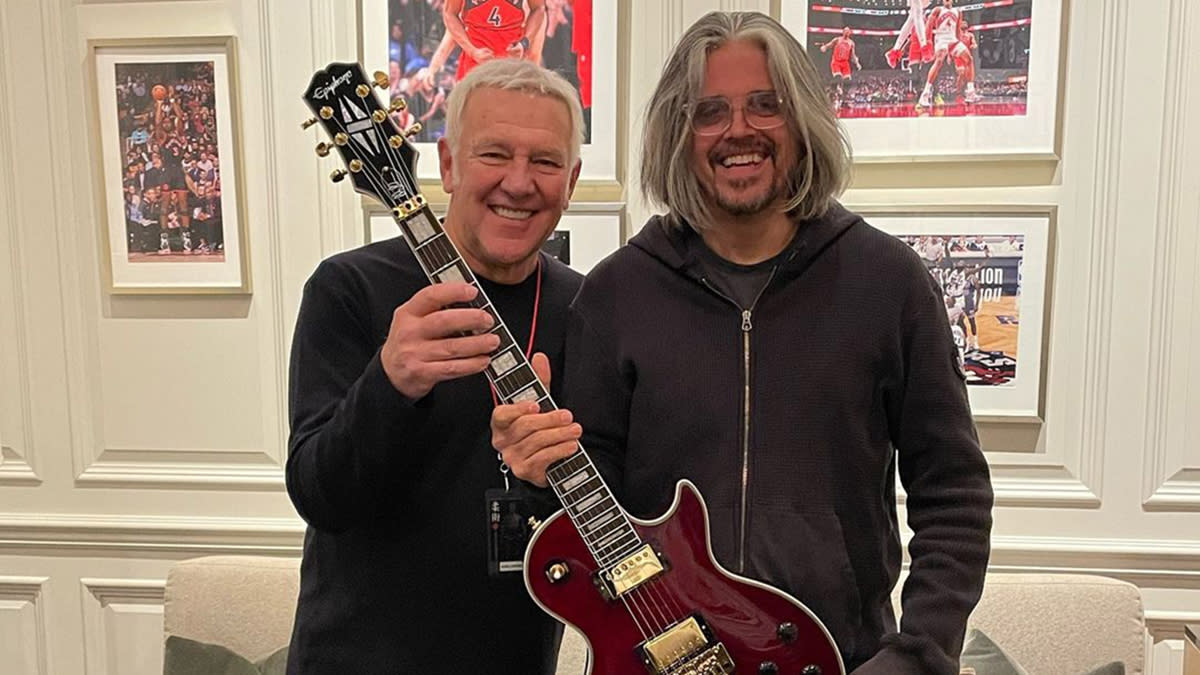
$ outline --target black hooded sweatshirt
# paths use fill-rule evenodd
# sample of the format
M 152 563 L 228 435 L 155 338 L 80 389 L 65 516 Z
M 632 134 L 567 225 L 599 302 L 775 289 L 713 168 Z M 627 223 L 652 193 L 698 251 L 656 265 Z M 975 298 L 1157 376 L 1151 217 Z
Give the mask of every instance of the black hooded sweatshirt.
M 676 482 L 687 477 L 699 487 L 708 505 L 715 557 L 728 570 L 767 582 L 796 596 L 827 625 L 850 671 L 877 655 L 871 672 L 956 674 L 966 621 L 981 593 L 988 558 L 993 498 L 988 467 L 980 448 L 939 289 L 913 250 L 836 204 L 823 216 L 803 223 L 753 307 L 743 307 L 714 290 L 694 249 L 697 233 L 673 217 L 654 217 L 633 239 L 590 272 L 570 310 L 563 401 L 584 429 L 583 444 L 626 509 L 639 518 L 657 517 L 670 506 Z M 902 552 L 895 486 L 896 466 L 907 495 L 911 569 L 903 593 L 899 631 L 889 597 L 901 571 Z

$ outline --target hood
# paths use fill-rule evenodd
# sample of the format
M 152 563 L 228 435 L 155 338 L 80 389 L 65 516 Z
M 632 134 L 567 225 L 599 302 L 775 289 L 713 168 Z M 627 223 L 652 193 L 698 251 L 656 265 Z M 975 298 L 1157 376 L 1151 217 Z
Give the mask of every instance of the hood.
M 641 230 L 628 243 L 660 261 L 666 266 L 698 278 L 699 263 L 689 246 L 689 240 L 700 235 L 684 221 L 673 213 L 652 217 Z M 780 267 L 779 276 L 785 278 L 799 274 L 818 256 L 835 242 L 853 226 L 864 221 L 861 217 L 847 210 L 839 203 L 833 202 L 824 215 L 800 222 L 795 238 L 789 245 L 792 251 Z

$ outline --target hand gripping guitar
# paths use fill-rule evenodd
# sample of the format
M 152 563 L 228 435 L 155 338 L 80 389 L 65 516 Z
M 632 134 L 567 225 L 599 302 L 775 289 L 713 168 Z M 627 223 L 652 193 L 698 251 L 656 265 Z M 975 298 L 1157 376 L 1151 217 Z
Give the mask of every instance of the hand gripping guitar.
M 565 508 L 537 527 L 525 555 L 525 583 L 532 597 L 546 612 L 581 631 L 591 647 L 589 672 L 598 675 L 711 675 L 722 674 L 845 675 L 841 656 L 825 626 L 798 600 L 768 585 L 728 573 L 714 559 L 710 545 L 707 510 L 697 488 L 687 480 L 679 482 L 671 509 L 656 521 L 642 521 L 629 516 L 615 499 L 582 446 L 575 454 L 551 466 L 546 476 Z M 383 108 L 358 64 L 335 63 L 316 73 L 303 97 L 315 115 L 302 126 L 323 125 L 334 142 L 317 145 L 320 156 L 336 148 L 348 168 L 333 172 L 335 182 L 349 176 L 357 191 L 386 204 L 432 284 L 457 280 L 479 285 L 419 191 L 415 175 L 417 151 L 405 138 L 419 131 L 418 125 L 401 132 L 388 114 L 404 108 L 402 99 Z M 537 401 L 543 412 L 557 408 L 481 288 L 469 305 L 491 313 L 500 342 L 485 372 L 503 403 Z M 387 76 L 378 72 L 372 84 L 387 90 Z

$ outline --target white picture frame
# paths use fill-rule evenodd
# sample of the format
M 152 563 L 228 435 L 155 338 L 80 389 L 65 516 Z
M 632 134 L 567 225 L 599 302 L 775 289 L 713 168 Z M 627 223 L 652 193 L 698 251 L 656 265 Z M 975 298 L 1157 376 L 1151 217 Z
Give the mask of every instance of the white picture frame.
M 617 183 L 618 111 L 618 90 L 617 83 L 618 61 L 617 34 L 619 2 L 606 0 L 591 2 L 591 59 L 586 58 L 571 67 L 591 69 L 590 106 L 585 106 L 585 123 L 588 128 L 580 155 L 582 162 L 580 179 L 585 182 Z M 377 71 L 389 73 L 389 32 L 391 25 L 388 0 L 360 0 L 360 49 L 359 60 L 368 76 Z M 423 138 L 424 133 L 415 138 L 414 145 L 418 151 L 417 178 L 426 181 L 439 179 L 436 143 Z
M 172 38 L 121 38 L 89 40 L 88 45 L 94 134 L 98 139 L 96 178 L 104 230 L 101 235 L 101 261 L 110 294 L 247 294 L 251 292 L 247 230 L 244 209 L 234 36 Z M 196 145 L 212 150 L 203 166 L 216 168 L 194 178 L 186 161 L 169 189 L 149 187 L 149 169 L 135 179 L 128 168 L 134 156 L 148 160 L 172 146 L 183 156 L 200 156 Z M 129 218 L 151 207 L 145 193 L 171 195 L 159 199 L 161 214 L 174 217 L 163 224 L 143 213 L 138 228 Z M 201 114 L 207 122 L 184 124 L 170 120 L 180 114 Z M 161 135 L 154 106 L 172 106 L 162 114 Z M 174 107 L 171 91 L 187 104 Z M 195 137 L 206 124 L 209 133 Z M 127 192 L 136 193 L 136 203 Z
M 900 209 L 877 207 L 854 207 L 868 223 L 913 245 L 949 296 L 957 292 L 949 288 L 962 279 L 961 275 L 951 282 L 952 274 L 966 275 L 977 269 L 975 331 L 965 317 L 961 315 L 964 345 L 960 344 L 972 412 L 977 420 L 1012 422 L 1041 422 L 1044 418 L 1044 396 L 1047 336 L 1056 208 L 1035 206 L 1025 208 L 917 206 Z M 937 264 L 931 261 L 934 256 L 922 254 L 921 237 L 936 251 L 935 237 L 944 240 L 945 252 Z M 989 250 L 974 250 L 977 240 Z M 947 313 L 948 326 L 953 331 L 951 312 Z M 972 331 L 976 342 L 973 350 L 970 340 Z M 961 309 L 965 304 L 960 297 L 956 302 Z
M 1025 76 L 1024 114 L 996 115 L 974 113 L 975 106 L 958 106 L 973 111 L 960 116 L 941 113 L 951 108 L 935 106 L 915 116 L 842 119 L 857 162 L 879 162 L 1008 160 L 1054 160 L 1060 156 L 1060 65 L 1062 56 L 1063 0 L 1000 0 L 1004 2 L 1031 5 L 1028 20 L 1029 40 L 1028 65 L 1026 75 L 1012 75 L 1014 84 Z M 851 27 L 856 42 L 891 40 L 901 30 L 906 8 L 863 9 L 855 2 L 852 13 L 839 11 L 848 0 L 824 0 L 820 3 L 784 2 L 781 8 L 781 21 L 805 47 L 831 92 L 838 78 L 831 73 L 831 55 L 821 52 L 817 45 L 827 41 L 817 37 L 830 30 L 830 23 Z M 979 11 L 997 11 L 991 1 L 986 8 L 978 0 L 956 0 L 970 21 L 970 14 Z M 894 77 L 864 64 L 865 71 L 852 70 L 844 89 L 876 72 L 880 78 Z M 896 26 L 889 31 L 878 30 L 874 23 L 895 19 Z M 980 23 L 979 29 L 995 24 L 997 31 L 1008 27 L 1005 22 Z M 915 71 L 918 87 L 928 66 L 921 65 Z M 872 62 L 879 61 L 874 45 L 868 45 Z M 860 28 L 856 25 L 867 20 L 872 28 Z M 945 67 L 954 72 L 953 62 Z M 942 0 L 923 0 L 940 4 Z

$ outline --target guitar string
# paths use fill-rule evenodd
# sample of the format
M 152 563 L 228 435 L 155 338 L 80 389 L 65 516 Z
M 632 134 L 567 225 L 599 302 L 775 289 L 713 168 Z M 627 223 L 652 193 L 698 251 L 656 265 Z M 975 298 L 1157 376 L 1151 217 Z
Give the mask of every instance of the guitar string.
M 643 594 L 636 589 L 634 593 L 622 597 L 622 602 L 633 621 L 644 639 L 648 639 L 650 635 L 661 633 L 670 623 L 670 613 L 660 595 L 659 599 L 651 598 L 642 598 Z M 381 196 L 386 194 L 386 182 L 383 176 L 377 174 L 378 170 L 370 160 L 362 154 L 362 149 L 357 146 L 355 141 L 342 121 L 337 116 L 337 110 L 331 118 L 340 130 L 350 136 L 345 146 L 357 158 L 362 161 L 365 175 Z M 399 148 L 393 148 L 385 137 L 382 143 L 390 165 L 399 169 L 402 178 L 408 185 L 410 194 L 415 197 L 419 193 L 415 188 L 416 182 L 399 152 Z M 623 508 L 618 504 L 617 509 L 627 528 L 636 534 Z M 434 270 L 428 269 L 429 265 L 419 256 L 415 256 L 425 269 L 427 276 L 431 276 Z M 655 617 L 653 610 L 658 610 L 659 617 Z M 594 467 L 591 462 L 589 457 L 589 464 Z M 572 515 L 569 509 L 567 514 Z M 611 561 L 603 564 L 608 565 Z M 576 529 L 579 530 L 578 523 Z M 365 97 L 363 97 L 365 106 Z M 571 520 L 575 520 L 572 516 Z

